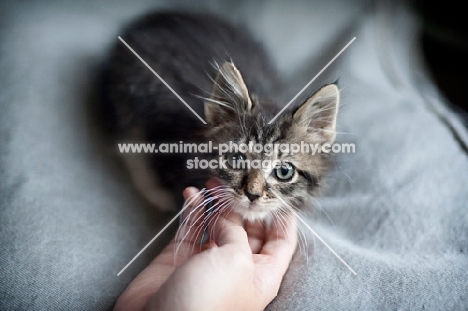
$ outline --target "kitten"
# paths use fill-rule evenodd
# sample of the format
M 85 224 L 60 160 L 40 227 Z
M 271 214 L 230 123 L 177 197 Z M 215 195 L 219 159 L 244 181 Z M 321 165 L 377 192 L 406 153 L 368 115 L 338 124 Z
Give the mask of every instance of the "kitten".
M 179 143 L 205 143 L 211 141 L 214 147 L 228 142 L 268 144 L 276 143 L 301 144 L 332 143 L 335 138 L 336 119 L 339 103 L 339 91 L 335 84 L 325 85 L 295 109 L 283 112 L 272 124 L 267 124 L 281 110 L 283 103 L 274 102 L 282 87 L 262 47 L 245 30 L 232 26 L 215 16 L 177 13 L 158 13 L 146 16 L 131 25 L 121 36 L 207 123 L 206 126 L 176 98 L 171 92 L 126 46 L 119 42 L 113 49 L 106 66 L 104 77 L 104 109 L 110 124 L 120 142 Z M 315 194 L 330 163 L 329 154 L 298 153 L 294 155 L 277 150 L 271 154 L 248 152 L 229 152 L 223 155 L 228 165 L 222 168 L 210 169 L 187 169 L 187 160 L 196 158 L 217 159 L 217 153 L 202 154 L 187 154 L 179 153 L 123 154 L 135 185 L 149 201 L 163 210 L 172 210 L 183 205 L 181 191 L 188 186 L 204 187 L 210 177 L 217 177 L 223 183 L 223 192 L 228 196 L 230 205 L 247 220 L 265 220 L 277 212 L 300 208 Z M 234 161 L 243 159 L 254 160 L 282 160 L 280 167 L 240 169 L 233 166 Z

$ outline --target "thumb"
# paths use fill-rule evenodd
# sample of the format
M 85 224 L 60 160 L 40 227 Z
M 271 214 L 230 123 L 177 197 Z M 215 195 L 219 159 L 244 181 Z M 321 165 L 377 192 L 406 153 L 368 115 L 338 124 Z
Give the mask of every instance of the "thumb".
M 214 210 L 210 215 L 208 221 L 208 227 L 210 234 L 210 239 L 220 247 L 227 244 L 248 245 L 247 233 L 243 227 L 243 222 L 242 218 L 233 208 L 229 199 L 225 200 L 226 196 L 221 191 L 218 186 L 220 184 L 213 180 L 210 180 L 207 184 L 209 193 L 213 188 L 218 188 L 216 191 L 218 199 L 213 203 Z
M 245 244 L 249 247 L 247 233 L 243 227 L 242 220 L 241 216 L 237 213 L 230 210 L 228 211 L 222 211 L 217 215 L 212 215 L 219 218 L 214 221 L 213 232 L 213 238 L 216 243 L 219 247 L 229 244 L 234 244 L 241 245 Z

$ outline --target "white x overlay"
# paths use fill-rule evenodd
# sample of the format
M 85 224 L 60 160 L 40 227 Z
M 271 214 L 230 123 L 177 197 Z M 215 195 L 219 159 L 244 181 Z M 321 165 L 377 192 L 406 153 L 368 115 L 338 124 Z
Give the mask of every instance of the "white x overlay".
M 334 58 L 329 61 L 322 70 L 305 85 L 295 97 L 291 99 L 289 103 L 273 118 L 267 123 L 270 124 L 294 102 L 313 82 L 321 74 L 350 46 L 356 38 L 355 36 L 351 41 L 336 54 Z M 144 246 L 116 276 L 120 276 L 142 253 L 165 231 L 191 204 L 185 204 L 185 206 Z M 207 124 L 175 91 L 162 79 L 160 75 L 153 70 L 120 36 L 119 35 L 118 39 L 141 61 L 163 84 L 196 116 L 205 124 Z M 313 235 L 317 237 L 332 253 L 336 257 L 355 275 L 358 275 L 313 229 L 303 220 L 299 217 L 297 217 L 307 229 L 311 231 Z

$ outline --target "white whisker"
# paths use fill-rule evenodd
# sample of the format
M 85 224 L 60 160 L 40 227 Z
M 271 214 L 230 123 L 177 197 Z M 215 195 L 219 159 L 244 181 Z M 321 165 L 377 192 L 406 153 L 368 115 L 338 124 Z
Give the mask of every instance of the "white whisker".
M 193 223 L 193 224 L 188 227 L 189 228 L 185 227 L 184 228 L 188 230 L 186 231 L 184 236 L 179 240 L 175 239 L 178 243 L 174 245 L 175 249 L 174 256 L 174 261 L 176 257 L 177 258 L 178 253 L 181 246 L 195 224 L 199 222 L 202 217 L 205 217 L 205 214 L 217 208 L 217 207 L 220 208 L 220 204 L 221 205 L 225 203 L 224 201 L 219 201 L 202 213 Z M 201 207 L 205 207 L 205 205 L 215 200 L 215 198 L 211 197 L 209 197 L 197 206 L 193 211 L 200 208 Z M 198 237 L 203 231 L 206 226 L 206 225 L 198 227 L 194 233 L 197 240 L 199 238 Z M 175 237 L 179 236 L 179 231 L 182 227 L 178 229 L 178 233 Z M 196 243 L 193 243 L 191 251 L 193 252 L 193 248 L 195 244 Z M 221 197 L 220 195 L 218 198 Z

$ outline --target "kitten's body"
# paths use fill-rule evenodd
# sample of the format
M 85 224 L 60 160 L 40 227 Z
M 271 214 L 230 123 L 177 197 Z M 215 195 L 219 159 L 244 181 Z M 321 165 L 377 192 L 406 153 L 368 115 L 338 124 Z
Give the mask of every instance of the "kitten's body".
M 214 145 L 234 141 L 247 143 L 251 141 L 262 144 L 283 142 L 294 143 L 304 141 L 311 143 L 333 141 L 338 99 L 338 94 L 335 86 L 310 99 L 294 112 L 286 112 L 271 125 L 267 124 L 280 109 L 272 99 L 277 98 L 280 84 L 261 46 L 244 31 L 234 27 L 212 16 L 167 13 L 148 15 L 130 27 L 121 36 L 209 125 L 205 125 L 156 78 L 124 45 L 119 43 L 114 49 L 105 71 L 104 89 L 106 113 L 120 142 L 135 142 L 168 143 L 213 141 Z M 242 206 L 241 211 L 250 218 L 262 218 L 281 204 L 277 198 L 278 194 L 295 206 L 303 202 L 316 188 L 326 169 L 327 155 L 306 155 L 286 156 L 277 153 L 269 157 L 262 154 L 243 155 L 249 159 L 285 159 L 293 164 L 295 172 L 294 178 L 287 182 L 280 181 L 269 170 L 187 170 L 185 161 L 195 156 L 190 154 L 150 154 L 124 155 L 136 185 L 147 198 L 162 209 L 181 207 L 181 191 L 188 185 L 203 187 L 210 174 L 221 179 L 235 198 L 234 203 Z M 319 128 L 312 126 L 311 115 L 320 114 L 316 122 L 324 124 Z M 317 108 L 317 103 L 322 97 L 326 106 Z M 216 62 L 222 65 L 216 69 Z

